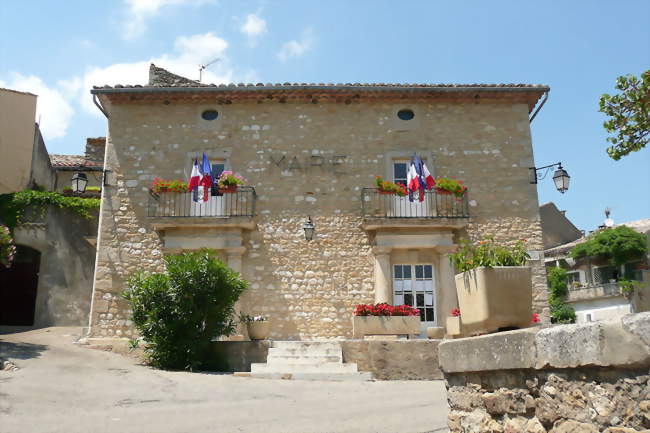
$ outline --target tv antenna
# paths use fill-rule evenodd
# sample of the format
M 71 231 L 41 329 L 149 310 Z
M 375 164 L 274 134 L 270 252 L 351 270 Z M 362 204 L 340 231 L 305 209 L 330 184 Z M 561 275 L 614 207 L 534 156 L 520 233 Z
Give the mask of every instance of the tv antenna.
M 199 83 L 200 81 L 201 83 L 203 70 L 204 70 L 209 66 L 221 60 L 220 58 L 215 58 L 215 59 L 205 64 L 203 64 L 199 65 Z

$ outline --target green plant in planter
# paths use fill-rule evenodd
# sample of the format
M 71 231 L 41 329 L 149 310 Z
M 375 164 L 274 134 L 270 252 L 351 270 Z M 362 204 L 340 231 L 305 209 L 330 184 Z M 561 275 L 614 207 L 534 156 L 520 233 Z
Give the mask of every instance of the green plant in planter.
M 128 301 L 133 312 L 133 323 L 145 342 L 144 351 L 153 366 L 164 368 L 193 370 L 210 366 L 210 357 L 206 356 L 211 340 L 219 336 L 231 334 L 235 330 L 234 304 L 247 287 L 247 282 L 241 279 L 240 275 L 221 262 L 214 251 L 205 249 L 199 251 L 165 256 L 166 272 L 149 274 L 141 272 L 130 277 L 127 282 L 127 287 L 122 296 Z
M 401 197 L 406 196 L 408 193 L 406 186 L 404 185 L 385 180 L 380 176 L 375 176 L 375 183 L 377 187 L 380 192 L 391 193 Z
M 479 267 L 510 266 L 525 266 L 529 256 L 526 250 L 526 243 L 522 239 L 515 242 L 514 246 L 510 247 L 496 243 L 493 237 L 486 237 L 484 241 L 480 241 L 476 246 L 465 239 L 461 240 L 460 245 L 455 253 L 450 254 L 450 259 L 458 272 L 465 272 Z
M 586 257 L 600 257 L 608 260 L 611 265 L 618 266 L 622 265 L 633 259 L 644 256 L 647 252 L 647 242 L 645 236 L 624 225 L 619 227 L 600 230 L 590 235 L 586 241 L 574 247 L 570 252 L 571 257 L 575 259 Z
M 568 295 L 568 277 L 566 269 L 554 267 L 547 272 L 547 278 L 549 289 L 549 295 L 548 300 L 550 308 L 551 321 L 554 323 L 575 323 L 576 318 L 575 311 L 571 306 L 566 304 L 565 300 Z
M 449 193 L 454 195 L 459 198 L 463 197 L 467 191 L 467 187 L 462 182 L 452 178 L 446 177 L 440 177 L 435 180 L 435 187 L 437 192 L 442 193 Z
M 622 278 L 623 279 L 619 279 L 618 284 L 621 293 L 624 297 L 629 298 L 632 296 L 635 290 L 639 290 L 644 287 L 644 283 L 637 281 L 633 281 Z

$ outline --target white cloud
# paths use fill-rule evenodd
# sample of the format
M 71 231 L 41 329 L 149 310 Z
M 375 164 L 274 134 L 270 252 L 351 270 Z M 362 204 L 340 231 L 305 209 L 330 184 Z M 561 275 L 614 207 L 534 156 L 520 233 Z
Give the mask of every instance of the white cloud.
M 124 0 L 126 7 L 126 17 L 122 35 L 123 39 L 134 39 L 142 35 L 146 30 L 147 20 L 159 14 L 162 9 L 169 6 L 178 6 L 185 5 L 200 6 L 207 3 L 212 3 L 214 0 Z
M 72 107 L 61 92 L 55 88 L 47 86 L 39 77 L 33 75 L 25 76 L 20 74 L 14 73 L 9 82 L 0 81 L 0 87 L 10 88 L 15 90 L 29 92 L 38 95 L 37 102 L 36 120 L 40 119 L 40 128 L 42 133 L 46 140 L 60 138 L 65 136 L 72 117 L 75 112 Z
M 83 90 L 81 104 L 87 112 L 101 115 L 93 103 L 89 91 L 95 86 L 122 84 L 146 84 L 148 80 L 149 64 L 153 63 L 174 73 L 192 79 L 198 79 L 200 64 L 204 64 L 218 58 L 220 60 L 203 71 L 203 82 L 216 84 L 229 82 L 233 80 L 234 72 L 229 60 L 225 53 L 228 47 L 227 41 L 210 33 L 178 37 L 174 44 L 174 52 L 138 62 L 114 64 L 106 67 L 92 67 L 88 69 L 83 78 Z M 251 76 L 250 71 L 247 76 Z
M 300 56 L 310 49 L 312 45 L 313 41 L 312 31 L 311 28 L 306 28 L 303 32 L 300 40 L 292 40 L 287 42 L 283 44 L 278 54 L 278 58 L 283 61 L 285 61 L 290 58 Z
M 267 28 L 266 21 L 255 14 L 248 14 L 243 25 L 241 26 L 240 31 L 246 35 L 253 40 L 262 34 L 267 32 Z

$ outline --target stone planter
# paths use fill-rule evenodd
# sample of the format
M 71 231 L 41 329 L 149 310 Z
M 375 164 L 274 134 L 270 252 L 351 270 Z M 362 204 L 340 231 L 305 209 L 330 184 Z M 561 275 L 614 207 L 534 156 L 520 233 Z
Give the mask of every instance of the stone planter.
M 530 268 L 525 266 L 519 267 L 496 267 L 492 268 L 480 267 L 455 276 L 459 307 L 461 311 L 460 319 L 463 333 L 470 334 L 494 332 L 501 328 L 525 328 L 530 326 L 532 315 L 532 285 Z
M 443 339 L 444 337 L 445 332 L 445 328 L 441 327 L 427 327 L 426 333 L 428 339 Z
M 456 338 L 462 336 L 461 320 L 461 316 L 450 316 L 446 318 L 446 333 L 448 336 Z
M 249 337 L 252 340 L 264 340 L 268 338 L 269 332 L 269 321 L 255 321 L 253 322 L 249 322 L 246 324 Z
M 362 338 L 366 335 L 416 335 L 420 334 L 420 316 L 353 316 L 352 321 L 354 338 Z

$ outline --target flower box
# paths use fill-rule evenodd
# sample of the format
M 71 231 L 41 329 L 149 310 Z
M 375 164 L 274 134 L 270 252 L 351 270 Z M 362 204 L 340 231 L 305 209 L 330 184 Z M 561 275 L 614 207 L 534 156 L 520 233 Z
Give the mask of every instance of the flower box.
M 366 335 L 416 335 L 420 334 L 420 316 L 353 316 L 352 321 L 354 338 L 362 338 Z
M 461 336 L 462 334 L 461 316 L 450 316 L 446 318 L 446 334 L 451 337 L 456 338 Z
M 462 312 L 460 318 L 463 334 L 473 334 L 493 332 L 505 328 L 525 328 L 530 326 L 532 314 L 532 292 L 531 269 L 526 266 L 496 266 L 491 268 L 481 267 L 469 270 L 455 276 L 459 307 Z

